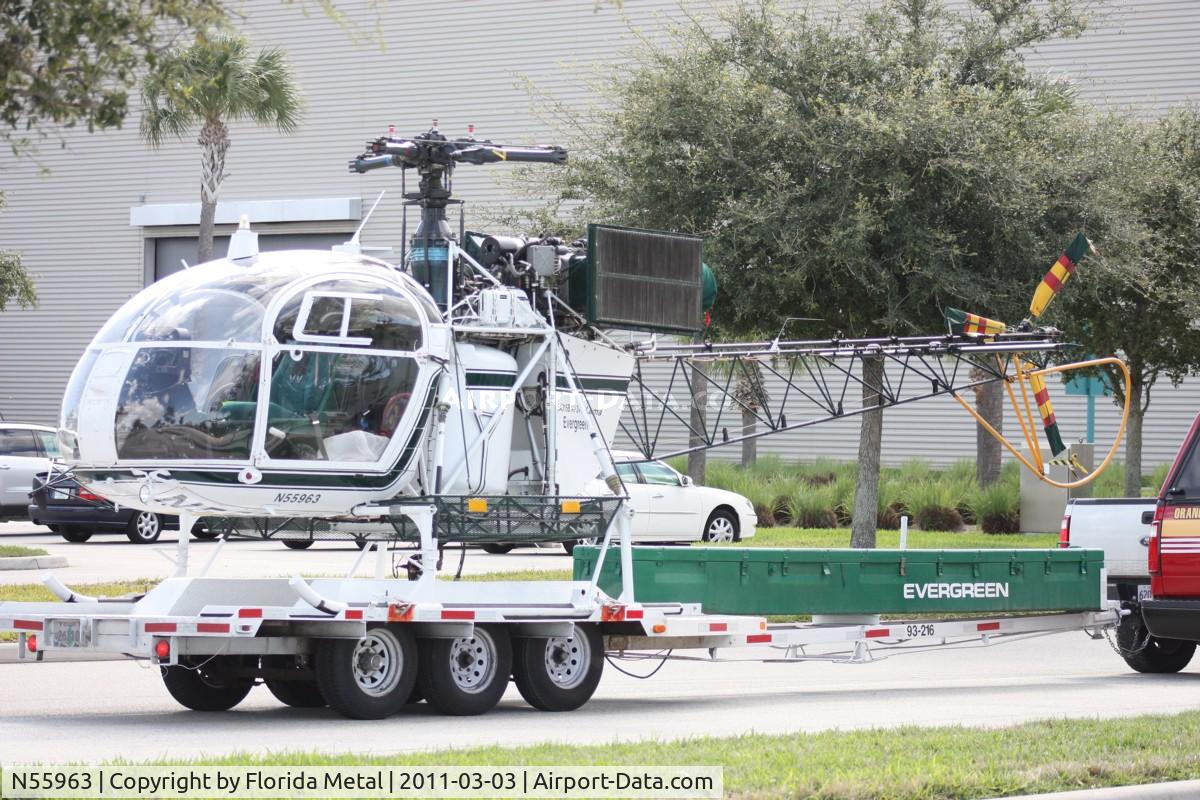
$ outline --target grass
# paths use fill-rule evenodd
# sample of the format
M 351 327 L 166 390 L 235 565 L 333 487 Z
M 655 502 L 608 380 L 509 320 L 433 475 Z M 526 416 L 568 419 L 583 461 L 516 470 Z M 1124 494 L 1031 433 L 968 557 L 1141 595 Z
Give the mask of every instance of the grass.
M 132 593 L 143 593 L 157 585 L 159 579 L 138 579 L 134 580 L 73 585 L 69 588 L 83 595 L 109 597 L 126 595 Z M 41 584 L 0 584 L 0 601 L 39 602 L 51 602 L 59 599 Z M 17 641 L 17 633 L 0 633 L 0 642 L 10 642 Z
M 19 557 L 42 556 L 49 555 L 48 551 L 41 548 L 34 548 L 11 545 L 0 545 L 0 557 Z
M 909 530 L 907 546 L 913 549 L 980 549 L 1053 548 L 1057 546 L 1058 534 L 1010 534 L 1000 535 L 986 534 L 976 531 L 950 532 Z M 740 543 L 711 545 L 706 544 L 694 546 L 847 548 L 850 542 L 850 529 L 804 529 L 775 527 L 758 529 L 755 536 Z M 899 531 L 878 530 L 875 541 L 878 548 L 896 548 L 899 543 Z
M 574 745 L 546 744 L 522 747 L 483 747 L 413 753 L 336 755 L 312 752 L 245 753 L 183 761 L 157 761 L 153 764 L 280 766 L 378 765 L 383 766 L 664 766 L 687 765 L 723 766 L 725 796 L 742 798 L 795 797 L 837 800 L 867 797 L 888 800 L 960 800 L 1187 779 L 1200 775 L 1200 752 L 1193 746 L 1200 734 L 1200 711 L 1179 714 L 1110 720 L 1054 720 L 993 729 L 958 727 L 896 729 L 724 737 L 700 737 L 677 741 Z

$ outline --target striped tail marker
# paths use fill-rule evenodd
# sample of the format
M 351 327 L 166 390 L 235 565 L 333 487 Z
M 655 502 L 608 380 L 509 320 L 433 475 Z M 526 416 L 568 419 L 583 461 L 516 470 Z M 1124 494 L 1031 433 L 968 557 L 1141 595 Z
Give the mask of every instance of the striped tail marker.
M 981 335 L 985 336 L 1003 333 L 1007 329 L 1006 323 L 954 308 L 947 308 L 944 313 L 951 332 L 960 335 Z
M 1043 422 L 1046 438 L 1051 450 L 1052 456 L 1057 457 L 1066 449 L 1060 434 L 1046 384 L 1044 378 L 1040 375 L 1029 375 L 1029 382 Z M 1026 363 L 1025 367 L 1031 371 L 1036 369 L 1035 365 Z
M 1030 306 L 1030 313 L 1035 318 L 1041 315 L 1054 297 L 1074 273 L 1079 263 L 1086 255 L 1095 253 L 1093 246 L 1084 234 L 1080 232 L 1048 271 L 1036 290 Z

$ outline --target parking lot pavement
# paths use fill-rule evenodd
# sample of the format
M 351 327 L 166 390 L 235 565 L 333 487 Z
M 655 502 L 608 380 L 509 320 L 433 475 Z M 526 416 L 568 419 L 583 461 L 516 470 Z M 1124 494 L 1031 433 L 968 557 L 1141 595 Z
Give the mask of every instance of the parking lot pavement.
M 98 534 L 86 543 L 69 543 L 44 527 L 25 522 L 0 523 L 0 544 L 38 547 L 68 558 L 68 567 L 53 571 L 67 585 L 128 579 L 168 577 L 173 571 L 177 532 L 168 530 L 154 545 L 133 545 L 121 534 Z M 249 540 L 228 541 L 209 571 L 212 576 L 249 577 L 346 574 L 361 554 L 352 542 L 317 542 L 308 550 L 296 551 L 288 549 L 278 542 Z M 490 555 L 476 548 L 468 548 L 463 568 L 463 575 L 512 570 L 570 570 L 572 561 L 558 544 L 542 548 L 520 548 L 503 555 Z M 204 565 L 218 546 L 217 542 L 192 540 L 189 557 L 193 572 Z M 40 570 L 0 571 L 0 584 L 39 582 Z M 446 550 L 442 573 L 452 574 L 458 567 L 460 552 L 456 548 Z M 372 575 L 375 560 L 372 554 L 364 559 L 359 572 L 363 575 Z M 398 564 L 407 550 L 397 550 L 394 555 Z

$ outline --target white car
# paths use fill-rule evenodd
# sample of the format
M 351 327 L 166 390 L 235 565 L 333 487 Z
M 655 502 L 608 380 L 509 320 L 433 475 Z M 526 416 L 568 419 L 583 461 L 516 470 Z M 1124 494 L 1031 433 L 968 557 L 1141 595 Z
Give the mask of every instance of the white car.
M 681 474 L 662 461 L 640 461 L 637 452 L 612 451 L 617 471 L 625 486 L 635 513 L 633 519 L 633 542 L 638 543 L 677 542 L 732 542 L 754 537 L 756 530 L 757 518 L 750 500 L 734 492 L 694 484 L 688 476 Z M 520 545 L 510 542 L 497 542 L 480 545 L 487 552 L 495 554 L 505 553 Z M 595 495 L 610 494 L 606 485 L 598 478 L 590 488 Z M 563 542 L 563 546 L 570 554 L 577 543 L 595 544 L 596 538 Z
M 638 453 L 613 451 L 617 471 L 625 485 L 634 511 L 633 536 L 635 542 L 680 541 L 732 542 L 753 537 L 756 531 L 757 518 L 750 500 L 734 492 L 694 484 L 688 476 L 681 474 L 662 461 L 638 461 Z
M 59 457 L 56 429 L 40 425 L 0 422 L 0 520 L 28 518 L 29 496 L 35 475 L 48 472 L 53 458 Z

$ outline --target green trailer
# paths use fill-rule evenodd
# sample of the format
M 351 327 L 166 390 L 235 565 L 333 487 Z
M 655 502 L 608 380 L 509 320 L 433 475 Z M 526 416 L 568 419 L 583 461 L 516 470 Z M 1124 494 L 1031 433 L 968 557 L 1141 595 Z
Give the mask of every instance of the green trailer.
M 691 547 L 634 547 L 633 552 L 634 596 L 639 603 L 699 603 L 704 613 L 740 615 L 835 615 L 1000 613 L 1049 611 L 1068 612 L 1095 611 L 1105 607 L 1103 551 L 1071 549 L 1023 550 L 894 550 Z M 621 572 L 619 555 L 614 549 L 604 559 L 599 586 L 613 597 L 620 594 Z M 574 553 L 574 579 L 589 580 L 594 573 L 599 548 L 577 547 Z

